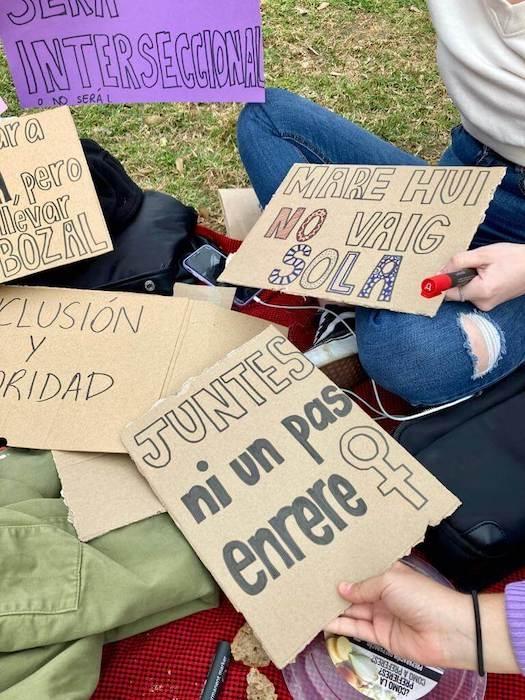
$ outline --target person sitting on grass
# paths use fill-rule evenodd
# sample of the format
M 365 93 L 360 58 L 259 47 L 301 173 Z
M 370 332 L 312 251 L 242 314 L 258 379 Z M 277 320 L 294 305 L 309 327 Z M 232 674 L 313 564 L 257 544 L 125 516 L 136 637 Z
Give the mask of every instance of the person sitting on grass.
M 438 63 L 450 94 L 461 114 L 461 125 L 453 129 L 451 143 L 439 162 L 445 166 L 503 166 L 508 169 L 468 252 L 454 256 L 445 271 L 476 267 L 479 275 L 464 288 L 448 291 L 449 304 L 444 304 L 435 318 L 362 308 L 355 309 L 355 322 L 360 361 L 367 373 L 381 385 L 414 405 L 441 405 L 473 395 L 504 378 L 525 361 L 525 157 L 525 2 L 520 0 L 428 0 L 438 39 Z M 238 144 L 241 158 L 262 206 L 266 205 L 294 163 L 394 165 L 418 165 L 425 162 L 385 141 L 344 118 L 301 97 L 280 89 L 267 89 L 266 103 L 246 105 L 238 121 Z M 337 361 L 357 351 L 355 339 L 343 324 L 337 325 L 329 311 L 320 321 L 315 351 L 322 365 L 322 355 Z

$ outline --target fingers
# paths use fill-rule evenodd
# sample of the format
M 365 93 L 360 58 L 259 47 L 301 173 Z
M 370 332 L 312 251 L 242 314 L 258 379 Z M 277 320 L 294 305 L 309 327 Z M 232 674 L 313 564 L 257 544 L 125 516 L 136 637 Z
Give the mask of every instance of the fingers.
M 445 273 L 455 272 L 467 268 L 477 268 L 481 267 L 487 263 L 487 255 L 484 247 L 459 253 L 452 257 L 452 258 L 443 269 L 442 272 Z
M 464 293 L 464 289 L 455 288 L 451 288 L 445 292 L 445 299 L 448 301 L 457 302 L 461 302 L 465 301 Z
M 362 582 L 353 584 L 343 583 L 338 588 L 340 596 L 354 604 L 373 603 L 379 601 L 384 590 L 387 584 L 387 574 L 374 577 Z
M 473 301 L 479 296 L 479 291 L 476 290 L 479 286 L 479 279 L 477 278 L 461 288 L 457 287 L 449 289 L 445 294 L 446 301 L 462 302 Z
M 445 298 L 447 301 L 460 302 L 464 302 L 471 301 L 475 296 L 469 288 L 472 283 L 470 283 L 460 288 L 457 287 L 447 290 L 445 294 Z
M 347 617 L 351 619 L 358 619 L 368 621 L 372 621 L 373 617 L 373 604 L 353 604 L 345 610 L 342 616 Z
M 377 637 L 375 633 L 374 628 L 371 622 L 363 620 L 356 620 L 341 616 L 325 627 L 325 631 L 340 636 L 356 637 L 364 641 L 376 644 L 378 643 Z
M 491 290 L 487 288 L 487 284 L 484 278 L 479 276 L 460 289 L 456 288 L 449 289 L 446 293 L 446 298 L 448 301 L 465 302 L 469 302 L 476 306 L 480 309 L 486 311 L 494 307 L 494 304 L 490 305 L 491 296 Z
M 400 575 L 406 576 L 411 573 L 411 568 L 401 561 L 396 561 L 384 574 L 370 578 L 362 582 L 352 584 L 345 582 L 339 583 L 338 590 L 340 596 L 351 603 L 354 608 L 360 605 L 375 603 L 381 599 L 383 593 L 393 579 Z

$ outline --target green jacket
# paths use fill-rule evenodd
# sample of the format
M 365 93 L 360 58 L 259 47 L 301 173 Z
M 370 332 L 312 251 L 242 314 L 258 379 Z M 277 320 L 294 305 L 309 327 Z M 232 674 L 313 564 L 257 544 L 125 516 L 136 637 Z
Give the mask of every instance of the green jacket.
M 168 515 L 159 515 L 100 537 L 87 544 L 80 542 L 67 519 L 67 510 L 60 496 L 61 485 L 50 452 L 7 449 L 0 452 L 0 700 L 88 700 L 98 683 L 102 647 L 105 642 L 116 641 L 216 605 L 219 597 L 216 586 Z

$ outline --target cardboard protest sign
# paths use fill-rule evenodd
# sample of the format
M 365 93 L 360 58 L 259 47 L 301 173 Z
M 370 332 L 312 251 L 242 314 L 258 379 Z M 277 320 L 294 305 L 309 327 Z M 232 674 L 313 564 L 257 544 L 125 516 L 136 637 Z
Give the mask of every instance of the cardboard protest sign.
M 69 519 L 76 531 L 80 541 L 86 542 L 114 530 L 164 512 L 165 508 L 156 497 L 127 454 L 102 454 L 53 451 L 53 456 L 62 487 L 62 495 L 69 512 Z
M 210 303 L 215 304 L 223 308 L 231 309 L 234 299 L 236 288 L 234 287 L 211 286 L 187 284 L 183 283 L 175 283 L 174 288 L 174 296 L 187 298 L 199 301 L 206 301 Z
M 247 236 L 255 224 L 262 214 L 262 210 L 254 190 L 251 188 L 234 188 L 232 189 L 219 189 L 218 192 L 221 204 L 227 236 L 237 240 L 245 240 Z
M 81 541 L 88 541 L 103 534 L 154 515 L 165 510 L 163 506 L 154 495 L 146 481 L 139 473 L 127 454 L 106 454 L 54 451 L 53 455 L 62 485 L 62 494 L 69 510 L 70 519 Z M 266 323 L 260 322 L 246 324 L 242 321 L 231 335 L 231 325 L 224 333 L 216 335 L 210 343 L 202 344 L 202 335 L 214 329 L 199 328 L 196 324 L 193 333 L 188 331 L 186 337 L 189 345 L 195 343 L 198 348 L 197 361 L 200 365 L 198 370 L 196 363 L 187 364 L 172 378 L 173 383 L 166 388 L 166 395 L 177 392 L 183 382 L 192 377 L 202 369 L 218 361 L 226 354 L 237 346 L 243 334 L 247 340 L 259 332 Z M 175 297 L 209 302 L 230 309 L 235 288 L 223 287 L 210 287 L 177 283 L 174 288 Z M 232 316 L 222 316 L 232 321 Z M 201 323 L 205 323 L 207 319 L 201 319 Z
M 0 282 L 11 281 L 39 271 L 98 256 L 113 249 L 112 244 L 88 167 L 71 115 L 67 107 L 28 116 L 0 119 Z
M 138 472 L 128 454 L 117 454 L 70 452 L 55 450 L 53 455 L 62 485 L 62 494 L 69 511 L 70 519 L 81 541 L 89 541 L 106 533 L 165 511 L 145 480 Z M 213 287 L 176 283 L 173 288 L 175 297 L 207 302 L 228 309 L 232 306 L 235 288 L 227 287 Z M 199 356 L 204 352 L 201 361 L 205 367 L 219 360 L 237 344 L 228 335 L 222 334 L 201 349 Z M 177 375 L 176 381 L 182 382 L 190 378 L 197 370 L 188 368 L 188 376 Z M 168 386 L 166 393 L 175 393 L 181 386 Z M 250 323 L 247 338 L 254 334 Z M 258 323 L 257 331 L 261 329 Z
M 14 447 L 92 452 L 124 453 L 119 434 L 125 424 L 146 411 L 155 400 L 179 387 L 188 378 L 202 371 L 209 363 L 267 327 L 265 322 L 203 302 L 137 294 L 4 286 L 0 288 L 0 341 L 2 349 L 0 368 L 0 434 Z
M 0 8 L 0 33 L 22 107 L 147 102 L 221 102 L 225 101 L 264 102 L 263 50 L 260 7 L 260 0 L 201 0 L 194 2 L 178 0 L 73 0 L 2 0 Z
M 356 581 L 381 572 L 423 538 L 427 525 L 436 524 L 456 509 L 460 502 L 275 330 L 270 328 L 185 385 L 180 393 L 157 403 L 146 415 L 127 426 L 121 437 L 133 460 L 197 553 L 234 605 L 242 612 L 276 665 L 283 668 L 345 605 L 335 590 L 340 580 Z
M 225 282 L 318 297 L 336 302 L 434 316 L 443 298 L 427 299 L 420 296 L 422 280 L 438 273 L 454 254 L 467 249 L 505 172 L 504 168 L 317 165 L 298 164 L 293 167 L 240 249 L 231 259 L 220 280 Z

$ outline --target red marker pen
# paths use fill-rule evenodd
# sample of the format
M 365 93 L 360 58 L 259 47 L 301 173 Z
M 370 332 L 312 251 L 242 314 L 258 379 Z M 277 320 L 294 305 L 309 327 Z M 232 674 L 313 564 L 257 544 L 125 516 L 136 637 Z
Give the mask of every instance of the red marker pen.
M 471 281 L 477 276 L 477 269 L 464 269 L 456 272 L 443 274 L 424 279 L 421 285 L 421 295 L 426 298 L 433 298 L 438 296 L 449 289 L 456 287 L 463 287 Z

